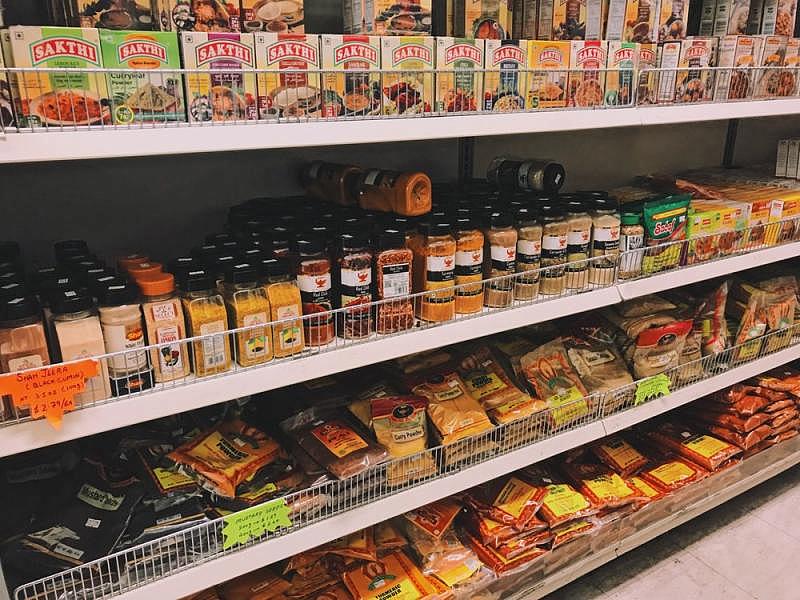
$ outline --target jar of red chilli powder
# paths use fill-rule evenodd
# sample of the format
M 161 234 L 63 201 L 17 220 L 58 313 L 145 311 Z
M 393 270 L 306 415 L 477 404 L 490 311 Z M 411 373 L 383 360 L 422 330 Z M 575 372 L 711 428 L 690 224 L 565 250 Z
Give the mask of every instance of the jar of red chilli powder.
M 377 239 L 377 248 L 374 260 L 375 267 L 377 311 L 376 327 L 377 333 L 393 333 L 411 328 L 414 323 L 414 313 L 413 304 L 409 296 L 411 290 L 412 274 L 413 252 L 405 246 L 405 232 L 394 228 L 387 228 L 380 232 Z
M 298 253 L 298 272 L 297 279 L 301 294 L 304 319 L 303 323 L 306 343 L 311 346 L 319 346 L 324 345 L 332 341 L 335 335 L 335 329 L 332 308 L 333 297 L 331 275 L 331 261 L 325 250 L 323 238 L 315 236 L 307 236 L 296 241 Z

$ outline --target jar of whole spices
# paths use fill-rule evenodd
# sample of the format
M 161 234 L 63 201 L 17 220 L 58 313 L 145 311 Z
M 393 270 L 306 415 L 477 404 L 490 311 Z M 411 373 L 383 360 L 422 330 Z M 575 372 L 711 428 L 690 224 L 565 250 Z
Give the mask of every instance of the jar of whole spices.
M 392 212 L 406 216 L 417 216 L 425 214 L 431 211 L 432 201 L 432 185 L 430 179 L 426 174 L 419 172 L 402 172 L 375 170 L 365 172 L 358 180 L 357 185 L 358 203 L 364 210 L 374 210 L 384 212 Z
M 484 297 L 483 280 L 484 235 L 470 216 L 460 216 L 455 221 L 456 251 L 455 282 L 456 288 L 455 311 L 459 314 L 471 314 L 482 311 Z
M 574 195 L 563 195 L 560 199 L 566 210 L 566 218 L 568 229 L 566 280 L 566 288 L 571 289 L 585 289 L 588 284 L 589 259 L 592 225 L 592 219 L 586 209 L 585 203 Z
M 620 231 L 621 223 L 616 202 L 606 197 L 597 195 L 593 200 L 592 221 L 593 221 L 591 255 L 592 259 L 589 274 L 589 282 L 593 285 L 605 286 L 610 285 L 614 282 L 614 272 L 618 262 L 620 243 Z
M 191 346 L 195 373 L 199 377 L 223 373 L 231 368 L 230 344 L 227 333 L 227 313 L 224 300 L 217 290 L 214 279 L 205 270 L 195 270 L 187 273 L 182 284 L 182 302 L 185 312 L 189 337 L 203 336 L 202 339 L 194 341 Z
M 489 218 L 489 226 L 485 233 L 485 254 L 488 260 L 488 269 L 484 272 L 489 280 L 486 287 L 485 305 L 489 307 L 502 307 L 509 306 L 513 300 L 514 274 L 516 270 L 516 258 L 518 235 L 513 225 L 511 215 L 506 212 L 493 212 Z
M 567 251 L 569 227 L 561 209 L 552 204 L 542 203 L 540 207 L 540 221 L 542 225 L 542 245 L 541 264 L 543 269 L 541 279 L 540 294 L 557 295 L 563 293 L 565 286 L 565 265 L 567 261 Z
M 555 193 L 563 186 L 565 179 L 565 171 L 563 165 L 548 159 L 532 159 L 524 160 L 505 157 L 497 157 L 490 163 L 487 173 L 487 178 L 500 192 L 512 192 L 516 190 Z
M 106 353 L 116 354 L 109 359 L 109 372 L 112 379 L 112 387 L 116 393 L 122 392 L 131 387 L 126 380 L 127 375 L 145 372 L 149 369 L 147 358 L 143 319 L 137 289 L 127 280 L 116 278 L 100 288 L 98 295 L 98 307 Z
M 182 304 L 176 294 L 174 276 L 168 272 L 151 275 L 138 281 L 143 298 L 142 309 L 144 314 L 149 345 L 159 345 L 150 351 L 151 364 L 155 367 L 155 382 L 168 382 L 186 377 L 190 371 L 187 343 L 179 341 L 186 338 L 185 320 Z
M 518 276 L 515 282 L 514 296 L 516 300 L 532 300 L 537 298 L 539 293 L 542 246 L 542 225 L 538 222 L 536 212 L 528 207 L 520 207 L 516 213 L 517 230 L 518 234 L 516 272 L 526 274 Z
M 338 336 L 346 338 L 363 338 L 369 336 L 372 330 L 372 317 L 370 304 L 372 300 L 372 253 L 369 248 L 369 235 L 361 232 L 345 232 L 340 235 L 340 247 L 337 260 L 337 308 L 344 309 L 337 313 Z
M 630 279 L 640 276 L 642 272 L 642 264 L 645 233 L 640 214 L 629 212 L 624 212 L 621 217 L 620 242 L 619 279 Z
M 297 279 L 301 294 L 304 318 L 303 320 L 306 343 L 311 346 L 320 346 L 329 343 L 335 337 L 333 314 L 331 314 L 333 297 L 331 281 L 331 261 L 325 250 L 324 242 L 321 238 L 313 236 L 304 236 L 296 241 L 299 259 Z
M 414 307 L 409 297 L 412 287 L 412 265 L 414 257 L 413 252 L 405 246 L 405 232 L 395 228 L 388 228 L 379 233 L 377 241 L 377 250 L 375 256 L 376 298 L 379 303 L 377 307 L 377 318 L 376 329 L 378 333 L 393 333 L 411 328 L 414 323 Z
M 265 289 L 259 284 L 259 273 L 256 267 L 248 263 L 241 263 L 231 266 L 226 273 L 224 285 L 224 296 L 231 327 L 237 329 L 245 329 L 234 334 L 234 357 L 238 364 L 244 367 L 254 366 L 272 360 L 273 356 L 272 329 L 267 326 L 271 312 Z
M 39 302 L 32 295 L 21 295 L 4 298 L 0 307 L 0 372 L 7 373 L 49 365 L 50 361 Z
M 267 294 L 271 310 L 271 320 L 273 324 L 273 334 L 274 356 L 279 358 L 288 356 L 302 352 L 305 345 L 302 318 L 303 311 L 301 295 L 296 281 L 291 273 L 288 259 L 284 258 L 263 259 L 261 264 L 262 284 Z
M 424 237 L 423 246 L 418 250 L 423 258 L 423 273 L 422 292 L 428 292 L 421 297 L 418 306 L 418 317 L 424 320 L 434 322 L 446 321 L 454 318 L 455 310 L 455 295 L 454 290 L 456 241 L 451 232 L 451 224 L 447 222 L 434 222 L 426 224 L 422 229 Z

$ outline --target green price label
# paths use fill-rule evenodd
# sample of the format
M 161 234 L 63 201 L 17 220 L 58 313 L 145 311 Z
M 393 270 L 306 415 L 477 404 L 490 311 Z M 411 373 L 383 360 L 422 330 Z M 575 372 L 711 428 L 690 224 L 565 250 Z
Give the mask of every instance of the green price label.
M 282 527 L 291 527 L 292 523 L 289 514 L 289 508 L 284 499 L 278 499 L 229 515 L 223 519 L 224 526 L 222 532 L 224 536 L 223 549 L 227 550 L 237 544 L 243 544 L 254 538 L 260 537 L 267 532 L 273 532 Z
M 637 383 L 634 406 L 637 406 L 645 402 L 661 396 L 669 395 L 670 391 L 669 387 L 671 382 L 668 376 L 663 373 L 643 380 Z

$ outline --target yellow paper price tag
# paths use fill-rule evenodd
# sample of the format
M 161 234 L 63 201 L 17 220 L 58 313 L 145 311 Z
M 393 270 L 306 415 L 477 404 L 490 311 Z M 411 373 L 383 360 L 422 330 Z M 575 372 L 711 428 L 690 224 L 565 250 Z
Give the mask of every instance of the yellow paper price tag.
M 254 538 L 260 537 L 267 532 L 273 532 L 282 527 L 291 527 L 292 523 L 289 514 L 289 507 L 284 499 L 276 499 L 258 506 L 234 513 L 224 518 L 222 532 L 224 536 L 223 549 L 227 550 L 237 544 L 243 544 Z
M 634 405 L 637 406 L 645 402 L 661 396 L 670 395 L 670 390 L 671 381 L 666 374 L 662 373 L 660 374 L 643 380 L 637 383 Z

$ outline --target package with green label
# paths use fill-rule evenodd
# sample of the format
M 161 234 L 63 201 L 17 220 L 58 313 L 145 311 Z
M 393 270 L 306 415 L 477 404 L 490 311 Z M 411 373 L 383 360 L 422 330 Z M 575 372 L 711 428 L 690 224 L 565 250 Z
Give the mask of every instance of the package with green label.
M 643 206 L 643 213 L 646 238 L 646 249 L 642 264 L 643 272 L 649 274 L 677 267 L 680 263 L 683 247 L 682 241 L 686 239 L 686 224 L 688 208 L 691 198 L 689 194 L 678 194 L 650 200 L 645 202 Z
M 100 41 L 104 65 L 115 72 L 107 74 L 112 116 L 116 124 L 186 121 L 182 76 L 178 71 L 181 66 L 177 35 L 172 32 L 138 32 L 107 30 L 100 30 Z
M 481 70 L 484 66 L 485 41 L 481 39 L 438 37 L 436 43 L 437 68 L 435 105 L 438 112 L 470 112 L 480 110 L 483 91 L 483 74 Z

